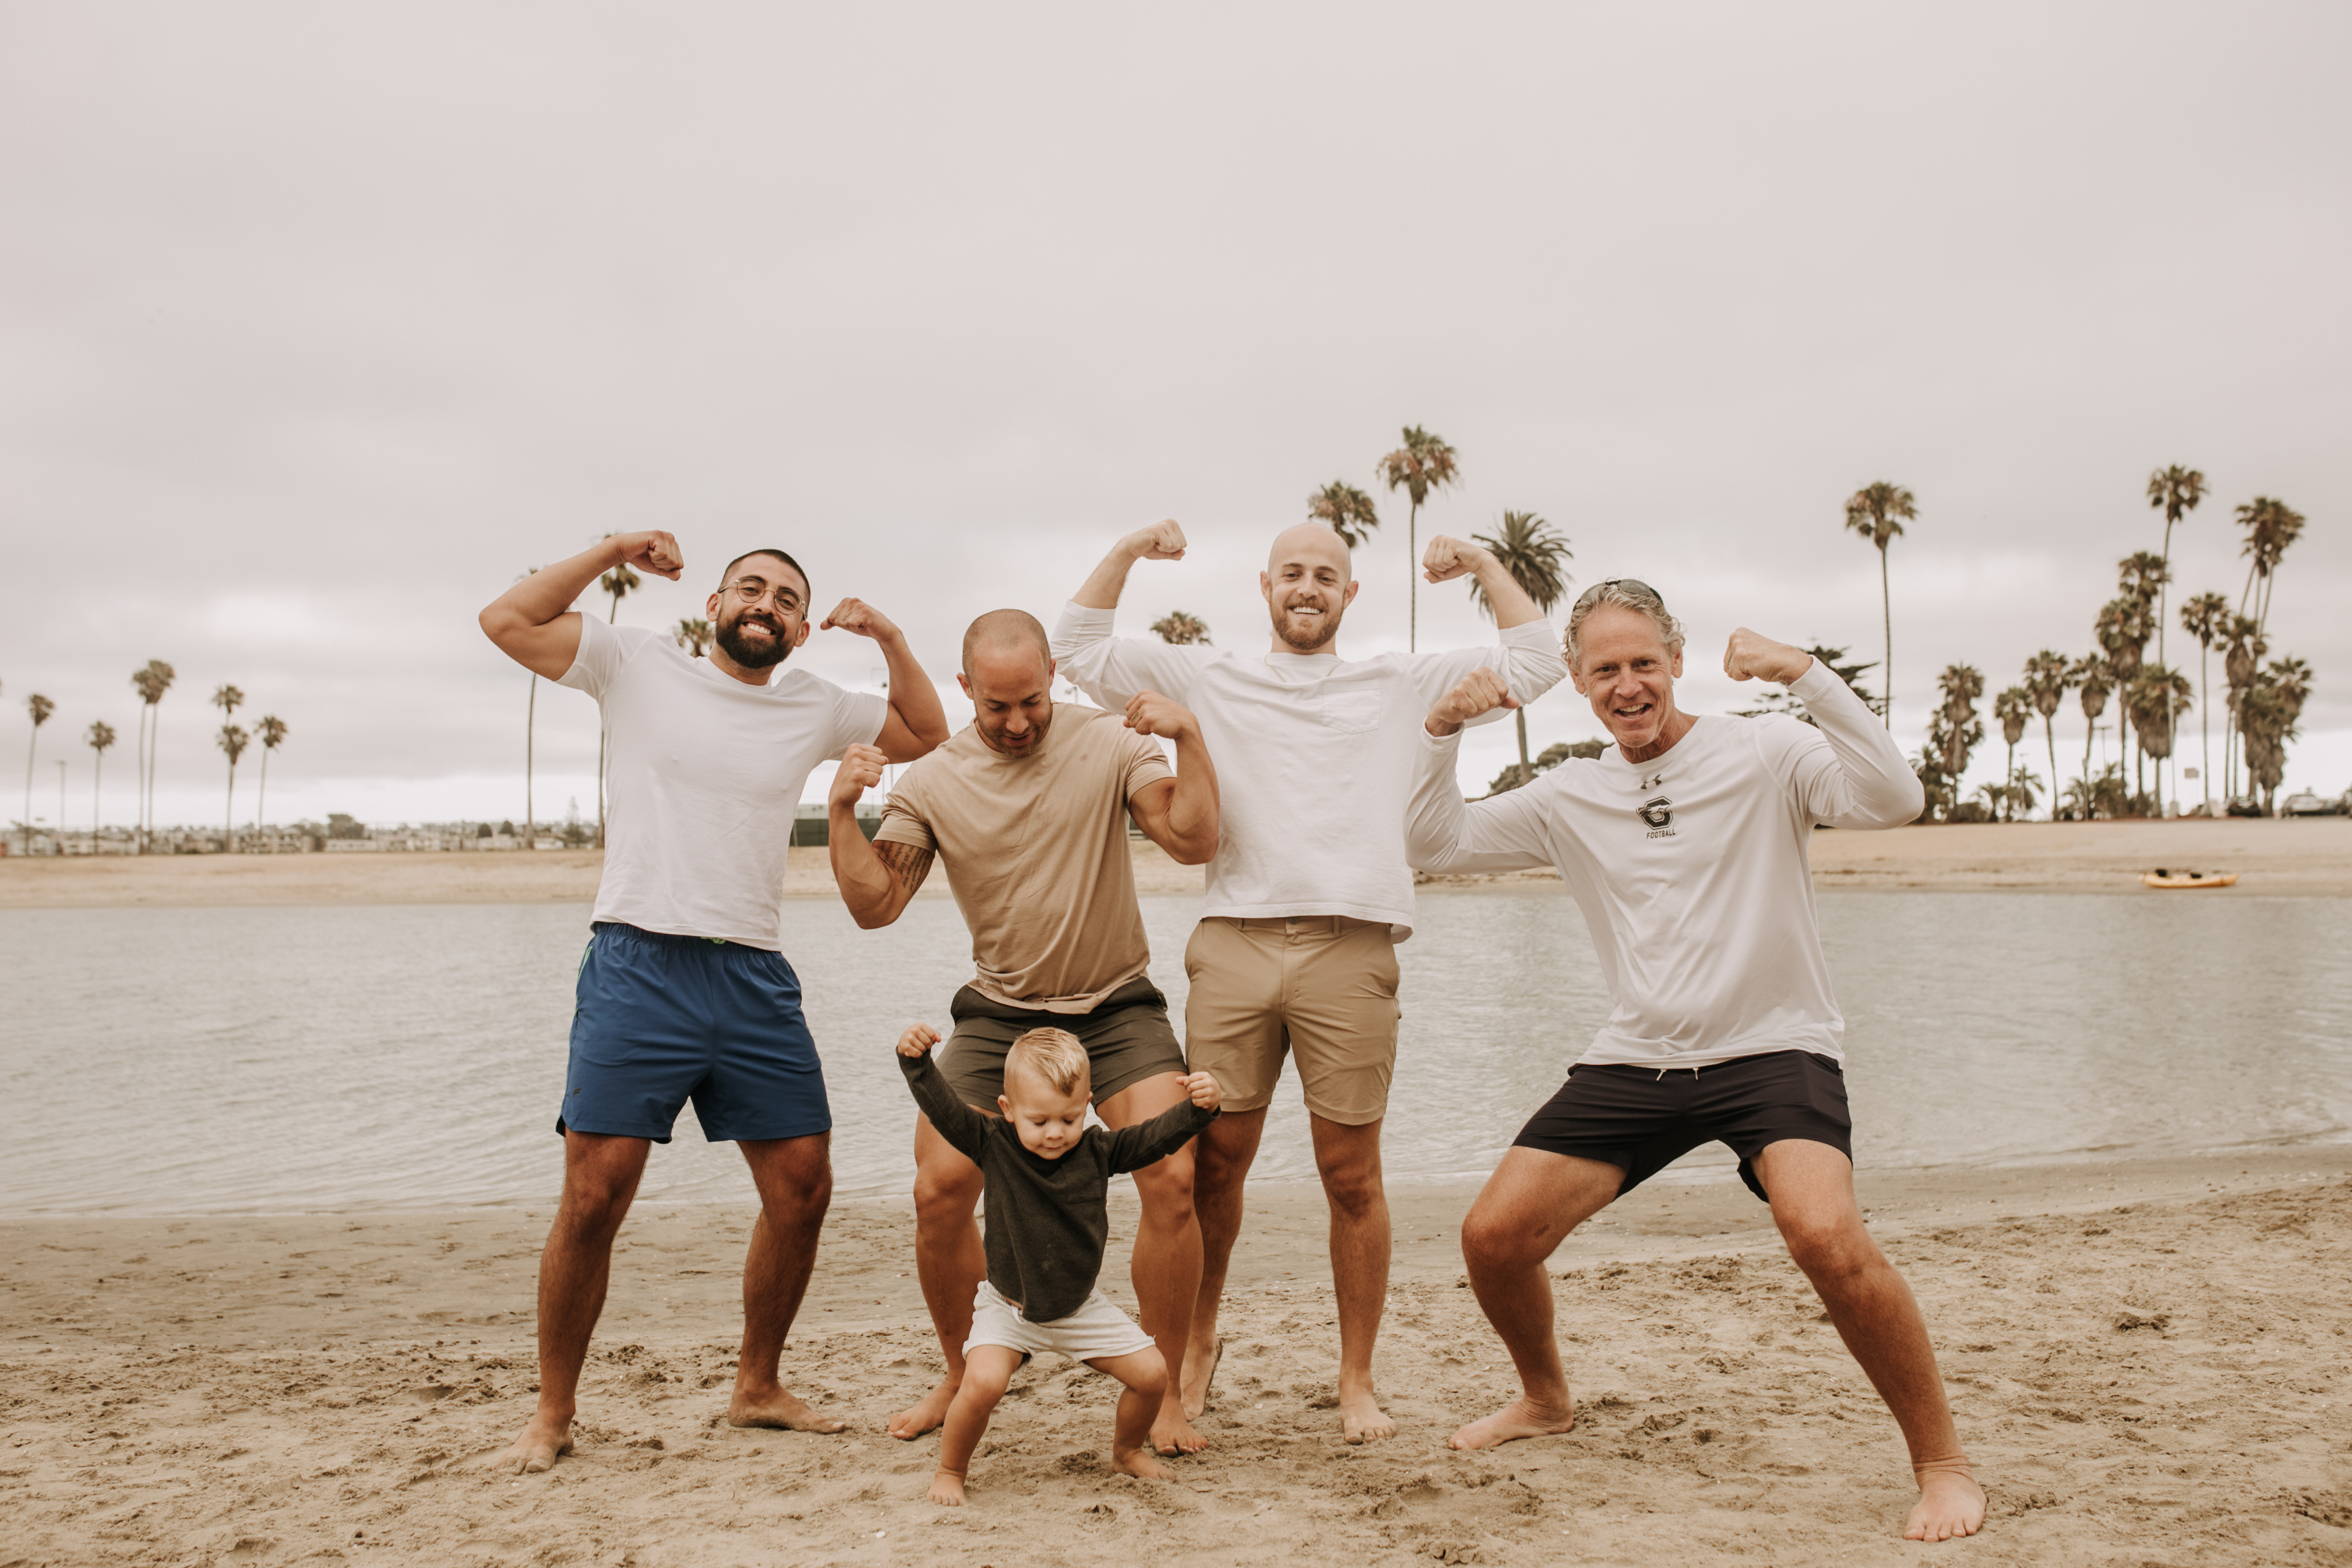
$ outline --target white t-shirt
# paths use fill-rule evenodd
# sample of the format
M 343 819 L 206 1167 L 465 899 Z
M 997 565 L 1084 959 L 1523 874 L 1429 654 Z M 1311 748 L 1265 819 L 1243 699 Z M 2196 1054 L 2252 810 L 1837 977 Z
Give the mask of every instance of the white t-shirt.
M 1474 668 L 1494 668 L 1523 704 L 1539 696 L 1567 674 L 1555 631 L 1541 619 L 1501 632 L 1501 647 L 1346 661 L 1333 655 L 1251 654 L 1111 637 L 1116 612 L 1069 604 L 1051 645 L 1061 671 L 1097 703 L 1116 712 L 1145 689 L 1183 704 L 1195 714 L 1217 776 L 1220 798 L 1219 847 L 1207 871 L 1203 919 L 1339 915 L 1391 924 L 1400 940 L 1410 933 L 1415 906 L 1403 836 L 1423 717 L 1434 702 Z
M 1422 738 L 1423 757 L 1409 832 L 1413 866 L 1431 872 L 1485 872 L 1556 866 L 1582 910 L 1613 1010 L 1580 1061 L 1685 1068 L 1794 1048 L 1842 1059 L 1843 1026 L 1821 946 L 1806 853 L 1815 825 L 1862 830 L 1914 822 L 1924 806 L 1923 790 L 1877 716 L 1819 660 L 1790 689 L 1821 727 L 1787 717 L 1702 717 L 1665 754 L 1637 766 L 1613 747 L 1597 760 L 1570 759 L 1522 789 L 1465 805 L 1454 774 L 1458 737 Z
M 560 682 L 599 700 L 606 741 L 606 855 L 593 918 L 661 932 L 718 939 L 779 952 L 782 889 L 794 814 L 806 778 L 819 761 L 840 757 L 851 743 L 873 743 L 887 720 L 887 701 L 880 695 L 850 692 L 805 670 L 786 669 L 767 686 L 750 686 L 680 650 L 669 637 L 641 627 L 617 628 L 583 615 L 579 653 Z

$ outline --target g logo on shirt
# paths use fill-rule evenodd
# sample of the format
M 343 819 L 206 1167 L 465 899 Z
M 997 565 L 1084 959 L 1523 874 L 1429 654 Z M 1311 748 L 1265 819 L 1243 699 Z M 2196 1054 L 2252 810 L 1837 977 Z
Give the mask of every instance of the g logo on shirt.
M 1646 837 L 1653 837 L 1674 836 L 1672 802 L 1662 795 L 1653 798 L 1637 808 L 1637 814 L 1651 830 Z

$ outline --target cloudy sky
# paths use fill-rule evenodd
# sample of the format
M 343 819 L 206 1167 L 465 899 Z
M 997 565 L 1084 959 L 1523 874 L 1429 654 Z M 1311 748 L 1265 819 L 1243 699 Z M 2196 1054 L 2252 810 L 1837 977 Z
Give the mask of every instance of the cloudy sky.
M 2120 556 L 2160 541 L 2141 491 L 2152 467 L 2195 464 L 2214 488 L 2174 546 L 2183 589 L 2238 591 L 2236 503 L 2272 494 L 2311 519 L 2277 587 L 2273 641 L 2319 676 L 2288 780 L 2334 793 L 2352 783 L 2352 508 L 2349 11 L 2339 5 L 1448 7 L 63 5 L 0 8 L 0 740 L 24 752 L 27 693 L 51 696 L 34 812 L 89 819 L 89 721 L 116 725 L 105 815 L 130 816 L 131 669 L 160 657 L 181 677 L 162 711 L 162 816 L 217 821 L 223 774 L 205 695 L 229 680 L 292 729 L 271 770 L 269 816 L 520 816 L 526 677 L 480 637 L 473 614 L 517 574 L 618 529 L 674 530 L 690 571 L 624 604 L 623 621 L 664 626 L 698 605 L 729 554 L 776 542 L 808 562 L 821 599 L 856 592 L 899 618 L 942 681 L 970 616 L 1008 603 L 1050 616 L 1117 532 L 1172 515 L 1198 543 L 1191 560 L 1138 571 L 1128 627 L 1181 606 L 1237 647 L 1265 636 L 1254 574 L 1269 537 L 1334 477 L 1362 484 L 1407 422 L 1454 442 L 1465 481 L 1424 510 L 1423 531 L 1490 532 L 1504 508 L 1536 510 L 1570 538 L 1579 581 L 1631 574 L 1657 584 L 1694 628 L 1686 707 L 1741 705 L 1711 664 L 1733 625 L 1880 653 L 1877 557 L 1841 526 L 1843 497 L 1880 478 L 1913 489 L 1921 515 L 1891 555 L 1896 730 L 1916 747 L 1936 670 L 1964 660 L 2001 687 L 2037 647 L 2083 651 Z M 594 713 L 576 693 L 540 691 L 541 815 L 593 797 Z M 1403 645 L 1406 516 L 1387 501 L 1342 648 L 1361 655 Z M 1423 593 L 1425 644 L 1482 637 L 1462 589 Z M 878 673 L 868 647 L 832 633 L 802 657 L 852 684 Z M 1565 689 L 1529 715 L 1537 744 L 1598 731 Z M 1494 729 L 1465 764 L 1480 783 L 1510 744 Z M 2073 710 L 2058 728 L 2063 773 L 2084 742 Z

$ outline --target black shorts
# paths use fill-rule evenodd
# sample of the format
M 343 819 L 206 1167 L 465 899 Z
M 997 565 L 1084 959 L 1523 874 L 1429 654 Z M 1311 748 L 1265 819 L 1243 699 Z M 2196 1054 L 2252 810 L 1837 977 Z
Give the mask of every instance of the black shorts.
M 1769 1200 L 1752 1164 L 1765 1146 L 1785 1138 L 1805 1139 L 1835 1147 L 1851 1161 L 1851 1121 L 1841 1066 L 1830 1058 L 1797 1050 L 1740 1058 L 1695 1069 L 1579 1064 L 1555 1096 L 1533 1116 L 1513 1142 L 1518 1146 L 1612 1163 L 1626 1172 L 1620 1193 L 1630 1190 L 1679 1157 L 1704 1143 L 1720 1140 L 1739 1156 L 1739 1177 L 1758 1197 Z

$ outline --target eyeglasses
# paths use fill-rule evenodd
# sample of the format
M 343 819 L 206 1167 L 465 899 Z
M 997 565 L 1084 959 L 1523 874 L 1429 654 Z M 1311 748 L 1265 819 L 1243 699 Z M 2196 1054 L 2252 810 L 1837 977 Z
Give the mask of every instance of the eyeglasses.
M 1622 585 L 1657 603 L 1663 607 L 1663 597 L 1654 588 L 1637 579 L 1622 578 L 1607 580 L 1594 584 L 1584 592 L 1575 603 L 1574 608 L 1582 609 L 1591 605 L 1609 588 Z
M 724 589 L 732 593 L 738 601 L 747 606 L 755 606 L 772 598 L 777 609 L 782 612 L 797 611 L 801 606 L 801 600 L 797 593 L 785 584 L 778 584 L 772 588 L 762 580 L 755 577 L 739 578 L 724 585 Z

